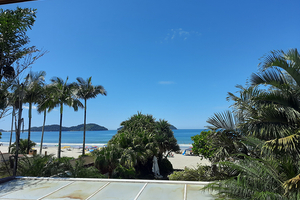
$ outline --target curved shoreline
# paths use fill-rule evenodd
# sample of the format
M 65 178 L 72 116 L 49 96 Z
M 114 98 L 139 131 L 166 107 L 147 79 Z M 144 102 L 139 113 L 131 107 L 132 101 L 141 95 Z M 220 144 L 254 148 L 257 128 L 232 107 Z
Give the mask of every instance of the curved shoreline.
M 198 164 L 205 165 L 210 165 L 210 161 L 203 159 L 202 161 L 199 156 L 185 156 L 181 154 L 175 154 L 174 152 L 174 157 L 168 157 L 169 160 L 172 164 L 174 169 L 183 169 L 186 167 L 192 168 L 196 168 Z M 70 146 L 70 148 L 66 149 L 62 149 L 61 156 L 64 157 L 71 157 L 78 158 L 82 153 L 82 149 L 76 148 L 74 147 L 76 146 L 67 145 L 63 145 L 62 143 L 62 147 L 66 146 Z M 46 155 L 52 154 L 56 157 L 58 149 L 58 147 L 56 146 L 48 146 L 48 144 L 46 149 L 42 149 L 42 153 L 44 156 L 46 152 L 48 154 Z M 3 154 L 8 152 L 8 145 L 2 145 L 4 146 L 0 146 L 0 150 Z M 38 145 L 33 149 L 36 149 L 38 154 L 39 152 L 39 145 Z M 88 145 L 86 146 L 90 146 L 92 145 Z

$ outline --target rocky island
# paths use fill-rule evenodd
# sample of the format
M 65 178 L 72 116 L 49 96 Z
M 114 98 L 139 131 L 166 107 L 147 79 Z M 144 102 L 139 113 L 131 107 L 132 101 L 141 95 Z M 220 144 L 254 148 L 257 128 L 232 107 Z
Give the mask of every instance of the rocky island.
M 101 131 L 108 130 L 107 128 L 93 123 L 88 123 L 90 124 L 86 124 L 86 131 Z M 62 131 L 83 131 L 85 125 L 81 124 L 80 125 L 68 127 L 62 127 Z M 44 131 L 48 132 L 55 131 L 59 131 L 59 125 L 47 125 L 44 127 Z M 36 132 L 41 132 L 42 130 L 42 126 L 38 127 L 33 127 L 32 126 L 31 131 Z

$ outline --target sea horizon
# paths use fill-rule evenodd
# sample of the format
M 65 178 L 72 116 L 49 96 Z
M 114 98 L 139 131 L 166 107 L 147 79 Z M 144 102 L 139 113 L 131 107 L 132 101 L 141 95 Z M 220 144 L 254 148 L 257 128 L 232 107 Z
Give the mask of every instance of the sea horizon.
M 86 141 L 85 146 L 104 146 L 117 132 L 117 130 L 105 130 L 101 131 L 86 131 Z M 173 130 L 174 136 L 177 140 L 177 142 L 181 149 L 184 149 L 192 146 L 193 140 L 192 142 L 191 137 L 198 134 L 205 129 L 177 129 Z M 62 139 L 61 146 L 67 146 L 78 147 L 82 146 L 83 136 L 83 131 L 62 131 Z M 43 145 L 52 146 L 58 146 L 58 141 L 59 131 L 49 131 L 44 132 L 44 136 Z M 31 140 L 36 143 L 36 147 L 40 146 L 41 138 L 41 132 L 36 132 L 31 132 Z M 9 145 L 10 136 L 11 132 L 2 132 L 2 137 L 0 141 L 3 145 Z M 24 139 L 28 138 L 28 132 L 24 131 L 19 138 Z M 13 132 L 12 143 L 16 142 L 15 141 L 15 132 Z

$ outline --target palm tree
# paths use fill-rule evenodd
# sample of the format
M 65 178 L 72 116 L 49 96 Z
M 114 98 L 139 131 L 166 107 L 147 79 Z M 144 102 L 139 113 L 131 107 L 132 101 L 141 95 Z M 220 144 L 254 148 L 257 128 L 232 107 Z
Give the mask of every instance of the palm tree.
M 16 89 L 15 91 L 14 91 L 10 93 L 9 94 L 9 98 L 8 96 L 9 102 L 9 104 L 13 107 L 12 110 L 12 116 L 11 131 L 9 146 L 8 152 L 10 153 L 10 147 L 12 143 L 13 128 L 14 120 L 15 116 L 16 118 L 16 112 L 17 108 L 16 110 L 17 94 L 16 95 L 17 91 Z
M 239 127 L 243 119 L 238 113 L 233 113 L 230 111 L 226 111 L 222 113 L 216 113 L 211 117 L 207 121 L 210 125 L 206 127 L 213 130 L 208 136 L 209 143 L 214 150 L 214 153 L 210 160 L 211 160 L 213 164 L 212 166 L 214 171 L 216 166 L 216 162 L 222 161 L 227 159 L 231 157 L 236 159 L 238 154 L 243 153 L 247 154 L 248 152 L 247 146 L 242 142 L 246 140 L 245 139 L 243 131 Z
M 93 77 L 90 77 L 86 80 L 84 80 L 80 77 L 78 77 L 77 80 L 77 96 L 82 99 L 84 99 L 84 124 L 83 143 L 83 148 L 82 155 L 86 154 L 85 153 L 85 146 L 86 128 L 86 119 L 87 101 L 88 99 L 95 98 L 99 94 L 106 95 L 107 94 L 103 86 L 99 85 L 95 86 L 92 85 L 91 78 Z
M 121 123 L 122 129 L 118 131 L 108 143 L 108 146 L 112 145 L 116 145 L 122 149 L 122 155 L 120 160 L 120 164 L 127 167 L 134 167 L 138 173 L 151 173 L 151 166 L 153 156 L 159 156 L 159 145 L 157 140 L 158 128 L 155 118 L 151 115 L 144 115 L 138 112 L 138 114 L 134 115 L 129 119 Z
M 120 162 L 119 160 L 123 150 L 116 145 L 109 145 L 109 146 L 102 149 L 98 151 L 93 152 L 93 154 L 95 158 L 95 167 L 100 170 L 102 174 L 104 174 L 108 173 L 108 178 L 111 178 L 114 170 L 116 169 Z
M 268 158 L 264 159 L 260 159 L 248 157 L 245 157 L 245 159 L 238 162 L 223 162 L 219 163 L 220 168 L 229 168 L 233 170 L 237 173 L 236 177 L 218 181 L 208 185 L 205 189 L 214 189 L 219 191 L 217 195 L 223 199 L 228 199 L 225 197 L 229 197 L 231 199 L 279 199 L 286 200 L 290 199 L 294 200 L 299 199 L 299 188 L 292 188 L 290 183 L 294 180 L 290 178 L 293 174 L 299 173 L 299 168 L 295 167 L 295 163 L 290 158 L 286 158 L 285 161 L 274 159 Z M 299 185 L 299 179 L 292 185 Z
M 250 198 L 261 199 L 299 199 L 300 195 L 299 190 L 299 174 L 300 152 L 299 146 L 300 142 L 300 55 L 296 48 L 286 52 L 282 51 L 272 51 L 269 55 L 265 56 L 263 60 L 260 64 L 260 71 L 251 77 L 251 87 L 245 88 L 240 87 L 240 96 L 236 96 L 230 93 L 228 98 L 234 100 L 235 114 L 242 116 L 241 120 L 236 127 L 242 131 L 241 137 L 237 140 L 233 140 L 236 135 L 239 135 L 240 131 L 229 137 L 235 144 L 228 149 L 232 150 L 237 145 L 236 151 L 242 147 L 237 144 L 243 142 L 244 136 L 247 133 L 261 139 L 264 146 L 260 148 L 259 152 L 254 158 L 252 154 L 245 153 L 241 161 L 234 163 L 219 163 L 220 166 L 224 165 L 229 167 L 238 171 L 239 175 L 233 179 L 229 179 L 225 181 L 220 181 L 217 185 L 219 192 L 227 196 L 240 199 Z M 235 129 L 229 127 L 235 123 L 230 122 L 235 120 L 222 120 L 229 117 L 218 115 L 208 121 L 215 127 L 219 129 L 226 127 L 234 133 Z M 216 140 L 220 143 L 227 141 L 221 138 Z M 251 156 L 253 158 L 248 157 L 247 154 Z M 229 152 L 232 153 L 240 153 L 238 152 Z
M 65 82 L 60 78 L 56 77 L 55 77 L 51 79 L 52 84 L 50 88 L 48 89 L 52 91 L 53 96 L 49 98 L 53 99 L 53 104 L 52 102 L 49 106 L 50 110 L 57 106 L 61 107 L 60 108 L 60 128 L 59 133 L 58 154 L 58 158 L 60 158 L 61 144 L 61 139 L 63 110 L 63 105 L 66 105 L 70 107 L 73 107 L 74 111 L 78 111 L 78 107 L 83 107 L 82 103 L 76 98 L 75 94 L 75 90 L 76 88 L 74 84 L 67 84 L 68 78 L 68 76 Z
M 161 120 L 161 118 L 157 123 L 156 121 L 158 131 L 156 135 L 156 140 L 158 144 L 159 148 L 159 157 L 162 157 L 163 153 L 167 152 L 166 156 L 165 156 L 167 159 L 168 154 L 173 151 L 174 152 L 180 150 L 179 146 L 172 130 L 170 128 L 171 125 L 165 120 Z
M 40 97 L 42 91 L 42 87 L 44 83 L 44 78 L 46 74 L 44 71 L 33 73 L 31 70 L 30 73 L 27 75 L 25 83 L 25 93 L 24 102 L 30 103 L 29 104 L 29 110 L 28 115 L 29 119 L 28 132 L 28 142 L 30 141 L 31 129 L 32 108 L 32 104 L 37 102 L 37 101 Z M 28 151 L 27 153 L 29 153 L 29 148 Z
M 14 121 L 13 121 L 15 116 L 16 106 L 18 105 L 16 105 L 19 93 L 19 87 L 17 83 L 17 81 L 11 80 L 3 82 L 0 83 L 0 119 L 6 116 L 11 106 L 12 108 L 12 118 L 11 131 L 9 147 L 8 152 L 10 152 L 10 146 L 12 142 L 13 125 Z
M 257 136 L 266 138 L 270 142 L 266 143 L 266 147 L 276 149 L 281 149 L 287 151 L 299 152 L 298 145 L 292 145 L 300 143 L 299 131 L 300 131 L 300 82 L 300 55 L 297 49 L 291 49 L 286 52 L 282 51 L 271 51 L 270 55 L 265 56 L 263 60 L 260 64 L 260 72 L 252 75 L 251 80 L 251 84 L 254 86 L 258 86 L 262 85 L 267 86 L 268 91 L 263 92 L 257 97 L 255 101 L 260 108 L 258 113 L 248 122 L 249 131 Z
M 20 153 L 24 154 L 28 152 L 30 149 L 36 145 L 37 144 L 32 141 L 29 141 L 28 143 L 27 139 L 20 139 L 19 142 L 19 149 Z M 12 153 L 16 153 L 16 144 L 17 146 L 16 142 L 12 144 L 11 147 L 11 151 Z
M 46 85 L 43 87 L 43 91 L 42 94 L 39 99 L 37 103 L 39 104 L 38 107 L 38 112 L 41 113 L 43 112 L 44 117 L 42 131 L 40 147 L 40 154 L 42 154 L 43 143 L 44 131 L 44 130 L 46 119 L 47 110 L 49 112 L 56 106 L 52 105 L 54 104 L 54 96 L 52 92 L 51 94 L 51 87 L 50 85 Z

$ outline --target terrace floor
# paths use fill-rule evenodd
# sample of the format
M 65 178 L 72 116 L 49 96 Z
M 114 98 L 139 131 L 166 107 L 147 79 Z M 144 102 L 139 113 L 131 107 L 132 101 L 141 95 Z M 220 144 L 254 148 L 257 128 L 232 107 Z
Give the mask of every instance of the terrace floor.
M 159 200 L 161 199 L 166 200 L 170 199 L 171 200 L 211 200 L 215 199 L 212 195 L 207 192 L 200 191 L 202 187 L 208 183 L 204 182 L 194 182 L 172 181 L 141 180 L 123 179 L 90 179 L 68 178 L 46 178 L 24 177 L 18 177 L 6 182 L 0 183 L 0 199 L 9 200 L 41 199 L 45 200 L 60 199 L 66 200 L 68 199 L 97 200 L 101 199 L 118 200 Z

